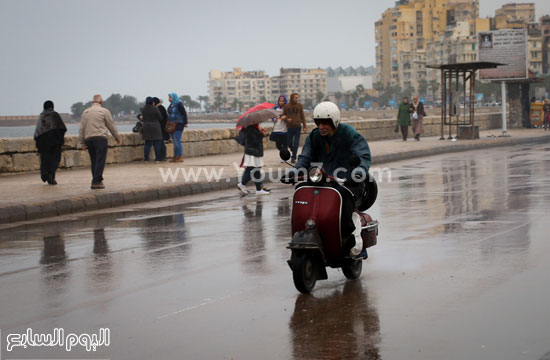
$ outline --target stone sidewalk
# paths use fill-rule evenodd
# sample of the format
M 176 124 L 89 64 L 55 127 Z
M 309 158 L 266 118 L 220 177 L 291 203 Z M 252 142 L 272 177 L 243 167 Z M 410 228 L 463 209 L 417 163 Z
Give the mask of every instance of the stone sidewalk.
M 104 174 L 105 190 L 90 190 L 91 174 L 89 168 L 59 170 L 57 174 L 58 186 L 49 186 L 41 182 L 38 172 L 23 174 L 9 174 L 0 176 L 0 224 L 54 216 L 77 212 L 101 209 L 231 188 L 236 186 L 240 172 L 239 165 L 242 155 L 238 153 L 220 155 L 186 158 L 184 163 L 170 163 L 138 162 L 115 165 L 107 165 Z M 497 129 L 481 132 L 479 140 L 440 141 L 438 137 L 421 138 L 421 142 L 396 140 L 373 141 L 369 143 L 374 165 L 395 161 L 438 154 L 520 144 L 550 142 L 550 133 L 537 129 L 521 129 L 508 131 L 511 137 L 503 138 L 497 136 L 502 132 Z M 267 150 L 264 157 L 265 169 L 271 168 L 276 172 L 278 168 L 287 168 L 287 165 L 281 164 L 276 150 Z M 175 181 L 169 178 L 168 170 L 174 173 L 178 171 Z M 167 182 L 163 181 L 162 173 L 167 177 Z M 215 174 L 219 175 L 219 181 L 215 181 Z

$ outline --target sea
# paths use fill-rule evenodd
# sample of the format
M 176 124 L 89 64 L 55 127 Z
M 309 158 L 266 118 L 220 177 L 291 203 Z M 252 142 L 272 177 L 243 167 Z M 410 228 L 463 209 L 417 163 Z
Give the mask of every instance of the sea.
M 0 138 L 9 138 L 34 137 L 35 125 L 30 125 L 28 126 L 0 126 Z M 187 129 L 206 129 L 235 128 L 235 124 L 230 122 L 226 122 L 224 123 L 190 123 Z M 135 124 L 116 124 L 117 128 L 120 133 L 130 133 Z M 79 129 L 79 124 L 66 124 L 67 128 L 67 132 L 66 135 L 78 135 Z

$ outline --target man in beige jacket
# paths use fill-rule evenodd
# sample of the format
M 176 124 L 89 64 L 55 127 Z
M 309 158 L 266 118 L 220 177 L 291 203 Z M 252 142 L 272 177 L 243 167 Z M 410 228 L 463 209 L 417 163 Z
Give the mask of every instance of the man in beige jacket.
M 108 140 L 109 132 L 114 136 L 118 144 L 120 144 L 120 136 L 113 121 L 110 111 L 102 106 L 103 102 L 101 95 L 94 95 L 92 105 L 82 113 L 79 134 L 79 141 L 83 149 L 87 149 L 91 160 L 91 169 L 93 178 L 91 188 L 94 189 L 104 189 L 103 179 L 102 175 L 104 170 L 108 147 Z

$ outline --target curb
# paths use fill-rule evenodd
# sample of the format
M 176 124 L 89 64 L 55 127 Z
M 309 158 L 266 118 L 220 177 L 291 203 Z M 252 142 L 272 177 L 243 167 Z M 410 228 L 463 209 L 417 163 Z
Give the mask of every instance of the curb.
M 379 164 L 416 158 L 457 152 L 471 151 L 489 148 L 527 144 L 545 143 L 550 141 L 550 137 L 537 137 L 535 138 L 498 138 L 499 141 L 494 143 L 485 142 L 479 143 L 458 144 L 451 146 L 441 146 L 429 149 L 417 150 L 384 155 L 378 156 L 373 160 L 371 165 L 377 165 Z
M 88 195 L 52 201 L 0 207 L 0 224 L 32 220 L 79 212 L 97 210 L 152 201 L 168 199 L 183 196 L 199 194 L 214 191 L 224 190 L 236 187 L 239 177 L 224 178 L 219 182 L 184 184 L 165 186 L 134 191 L 128 191 L 109 193 L 99 193 L 95 195 Z M 488 142 L 461 144 L 450 146 L 439 146 L 429 149 L 417 150 L 377 156 L 372 162 L 373 165 L 378 164 L 436 155 L 447 153 L 470 151 L 488 148 L 550 142 L 548 136 L 531 138 L 500 138 L 494 143 Z

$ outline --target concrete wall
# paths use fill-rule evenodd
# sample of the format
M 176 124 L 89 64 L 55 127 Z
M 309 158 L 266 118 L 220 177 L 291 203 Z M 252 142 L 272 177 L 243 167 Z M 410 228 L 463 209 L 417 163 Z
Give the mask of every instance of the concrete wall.
M 183 136 L 183 151 L 184 157 L 193 157 L 235 152 L 242 152 L 243 148 L 234 141 L 235 129 L 208 129 L 206 130 L 185 130 Z M 34 171 L 40 168 L 39 154 L 36 150 L 34 140 L 28 137 L 26 138 L 0 139 L 0 173 L 13 173 Z M 124 133 L 121 144 L 117 146 L 112 137 L 109 141 L 108 164 L 119 163 L 125 163 L 143 160 L 143 142 L 139 134 Z M 396 121 L 383 119 L 379 120 L 361 120 L 359 116 L 344 117 L 343 121 L 352 125 L 369 141 L 398 138 L 401 136 L 393 132 Z M 65 168 L 90 166 L 89 156 L 86 151 L 79 148 L 77 142 L 77 136 L 66 136 L 60 167 Z M 476 115 L 476 125 L 480 125 L 480 130 L 500 128 L 501 115 L 497 113 L 491 114 L 486 113 Z M 440 116 L 432 116 L 424 118 L 423 136 L 440 136 Z M 274 148 L 274 143 L 264 139 L 265 149 Z M 168 155 L 172 154 L 172 144 L 168 144 Z M 314 128 L 315 124 L 308 124 L 309 131 Z M 456 135 L 456 128 L 452 133 Z M 306 138 L 302 135 L 302 141 Z

